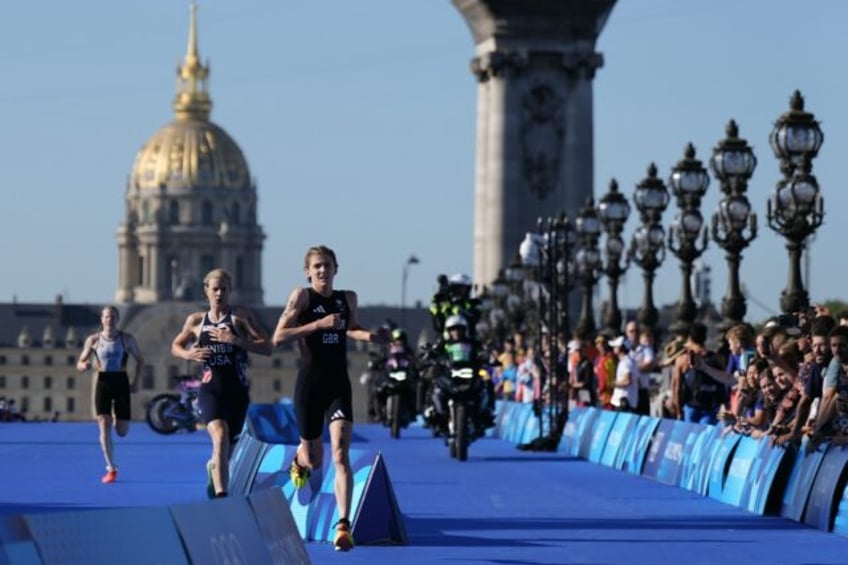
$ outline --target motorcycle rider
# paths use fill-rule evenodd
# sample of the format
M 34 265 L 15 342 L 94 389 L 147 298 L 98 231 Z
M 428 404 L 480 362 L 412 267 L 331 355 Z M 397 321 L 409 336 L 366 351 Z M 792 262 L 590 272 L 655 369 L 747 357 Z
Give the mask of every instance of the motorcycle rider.
M 462 316 L 466 322 L 468 335 L 472 338 L 476 338 L 476 327 L 482 316 L 483 310 L 481 301 L 477 298 L 472 296 L 473 287 L 471 278 L 464 274 L 455 274 L 447 279 L 446 289 L 442 289 L 434 295 L 431 304 L 430 311 L 437 334 L 447 339 L 443 334 L 447 331 L 446 320 L 452 316 Z
M 404 329 L 395 327 L 390 334 L 390 341 L 385 361 L 385 370 L 381 381 L 385 382 L 388 377 L 388 372 L 395 370 L 403 369 L 407 371 L 408 386 L 403 401 L 406 408 L 406 414 L 411 420 L 418 413 L 416 402 L 416 392 L 418 385 L 418 370 L 416 357 L 414 352 L 408 343 L 408 338 Z M 386 396 L 384 387 L 378 387 L 379 405 L 384 413 L 386 404 Z M 385 413 L 382 420 L 385 421 Z
M 483 358 L 479 342 L 471 336 L 467 320 L 462 315 L 452 315 L 446 319 L 443 349 L 452 369 L 470 367 L 477 373 L 481 368 Z M 487 386 L 483 386 L 475 413 L 474 420 L 478 428 L 478 433 L 482 436 L 482 431 L 494 424 L 494 417 L 489 399 L 490 393 Z M 435 411 L 442 420 L 447 413 L 443 392 L 437 386 L 433 392 L 432 398 Z M 486 382 L 491 384 L 491 380 Z

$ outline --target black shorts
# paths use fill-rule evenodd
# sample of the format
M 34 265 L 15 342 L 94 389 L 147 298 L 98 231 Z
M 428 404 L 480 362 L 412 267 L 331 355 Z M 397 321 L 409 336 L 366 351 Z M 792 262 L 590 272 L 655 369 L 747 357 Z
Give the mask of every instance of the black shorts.
M 330 422 L 341 419 L 353 423 L 352 396 L 351 384 L 346 368 L 332 370 L 324 368 L 313 368 L 308 372 L 303 372 L 299 374 L 295 385 L 294 404 L 299 433 L 302 439 L 313 440 L 321 437 L 325 421 Z
M 98 372 L 94 396 L 94 404 L 96 416 L 114 414 L 115 420 L 131 420 L 131 410 L 130 391 L 128 375 L 124 370 L 116 372 Z
M 235 442 L 243 428 L 249 404 L 249 389 L 236 377 L 225 377 L 213 376 L 209 382 L 202 384 L 198 394 L 198 406 L 201 419 L 206 425 L 215 420 L 223 420 L 227 422 L 230 442 Z

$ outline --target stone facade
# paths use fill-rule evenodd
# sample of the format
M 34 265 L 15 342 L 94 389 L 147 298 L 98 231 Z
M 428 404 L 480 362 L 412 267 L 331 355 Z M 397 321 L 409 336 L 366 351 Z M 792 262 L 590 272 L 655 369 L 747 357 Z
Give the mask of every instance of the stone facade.
M 476 46 L 476 55 L 470 67 L 478 81 L 474 249 L 474 280 L 488 284 L 496 279 L 500 269 L 511 263 L 526 232 L 536 231 L 538 218 L 551 217 L 561 210 L 573 218 L 593 192 L 593 104 L 592 81 L 604 58 L 595 51 L 596 40 L 616 0 L 593 0 L 516 2 L 512 0 L 452 0 L 468 24 Z

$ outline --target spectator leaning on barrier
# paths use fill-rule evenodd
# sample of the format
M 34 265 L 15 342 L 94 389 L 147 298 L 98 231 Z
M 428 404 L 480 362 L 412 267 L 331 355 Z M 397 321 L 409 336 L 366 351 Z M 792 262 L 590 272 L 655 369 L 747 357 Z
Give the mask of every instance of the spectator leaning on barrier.
M 829 345 L 829 334 L 836 324 L 835 319 L 828 315 L 819 315 L 812 320 L 810 326 L 810 352 L 799 369 L 798 383 L 802 383 L 803 389 L 796 410 L 796 414 L 789 432 L 776 438 L 777 444 L 799 446 L 805 430 L 809 431 L 813 424 L 812 419 L 815 415 L 815 410 L 822 396 L 824 373 L 832 357 Z
M 721 368 L 715 354 L 706 347 L 707 327 L 701 323 L 692 323 L 687 341 L 687 354 L 680 356 L 675 364 L 672 379 L 672 385 L 674 397 L 673 404 L 677 417 L 686 421 L 707 424 L 716 424 L 719 409 L 726 396 L 726 387 L 734 385 L 736 381 Z
M 843 431 L 848 433 L 848 408 L 844 405 L 848 399 L 848 377 L 846 377 L 846 365 L 848 365 L 848 326 L 838 325 L 830 333 L 829 339 L 832 357 L 825 373 L 822 398 L 816 419 L 815 430 L 811 436 L 810 447 L 812 447 L 823 439 L 835 436 Z

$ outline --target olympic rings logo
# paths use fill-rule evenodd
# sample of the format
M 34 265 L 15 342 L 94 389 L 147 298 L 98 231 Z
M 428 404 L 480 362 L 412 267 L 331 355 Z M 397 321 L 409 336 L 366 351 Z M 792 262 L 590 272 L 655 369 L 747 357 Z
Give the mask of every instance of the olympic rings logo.
M 235 534 L 231 533 L 210 537 L 210 543 L 211 551 L 216 565 L 248 565 L 248 563 L 242 547 Z

